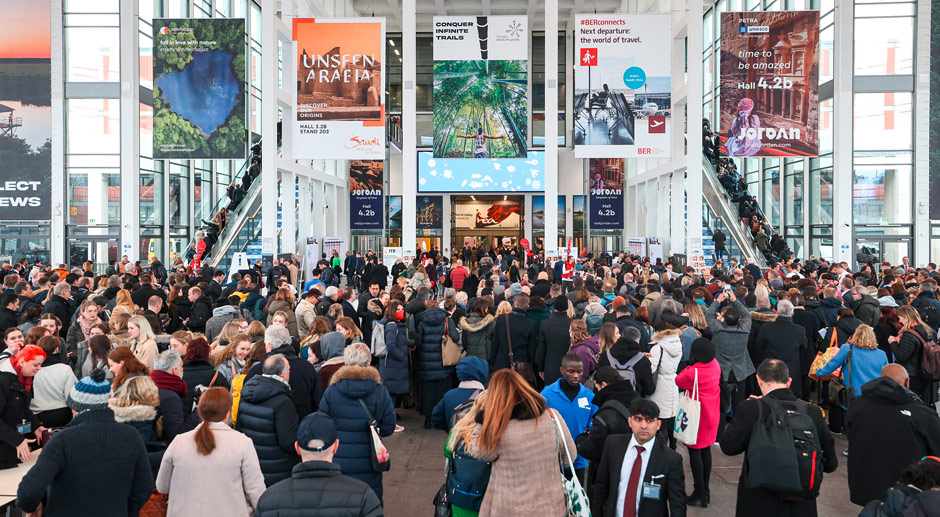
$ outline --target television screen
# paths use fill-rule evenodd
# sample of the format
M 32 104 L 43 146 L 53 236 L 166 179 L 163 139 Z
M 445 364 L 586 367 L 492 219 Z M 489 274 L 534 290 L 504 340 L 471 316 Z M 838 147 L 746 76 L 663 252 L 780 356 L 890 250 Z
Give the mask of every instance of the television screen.
M 526 158 L 480 159 L 450 158 L 434 158 L 432 153 L 424 151 L 418 153 L 418 192 L 423 193 L 475 192 L 486 193 L 492 192 L 507 193 L 542 192 L 544 188 L 544 152 L 529 150 Z

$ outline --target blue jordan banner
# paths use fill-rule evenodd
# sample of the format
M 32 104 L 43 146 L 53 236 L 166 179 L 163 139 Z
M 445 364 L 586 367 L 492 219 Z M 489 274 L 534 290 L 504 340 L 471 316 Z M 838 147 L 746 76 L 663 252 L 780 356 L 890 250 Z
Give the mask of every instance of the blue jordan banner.
M 364 160 L 362 161 L 350 161 L 349 168 L 350 216 L 350 229 L 355 230 L 379 230 L 383 229 L 384 214 L 383 207 L 384 161 Z
M 247 142 L 245 103 L 245 19 L 153 19 L 153 159 L 242 159 L 246 158 Z
M 599 158 L 589 160 L 589 174 L 590 186 L 589 207 L 590 215 L 589 219 L 590 229 L 615 229 L 622 230 L 624 226 L 623 168 L 624 158 Z

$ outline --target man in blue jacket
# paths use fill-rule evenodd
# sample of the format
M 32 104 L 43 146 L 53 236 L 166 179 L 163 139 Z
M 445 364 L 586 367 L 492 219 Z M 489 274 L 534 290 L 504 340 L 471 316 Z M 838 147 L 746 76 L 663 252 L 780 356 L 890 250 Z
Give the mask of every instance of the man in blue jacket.
M 594 393 L 580 383 L 583 372 L 583 360 L 578 356 L 571 353 L 562 357 L 561 368 L 561 378 L 555 382 L 545 387 L 541 393 L 545 399 L 548 407 L 558 412 L 564 420 L 572 437 L 576 440 L 578 436 L 590 430 L 592 419 L 598 408 L 593 404 Z M 583 457 L 578 455 L 574 462 L 574 471 L 581 483 L 585 484 L 585 473 L 589 462 Z M 570 476 L 570 470 L 566 470 L 566 476 Z

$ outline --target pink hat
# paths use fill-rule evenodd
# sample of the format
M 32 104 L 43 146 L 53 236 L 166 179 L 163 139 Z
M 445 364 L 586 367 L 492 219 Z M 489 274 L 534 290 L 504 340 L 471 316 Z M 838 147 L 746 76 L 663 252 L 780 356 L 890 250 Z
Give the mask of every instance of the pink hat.
M 740 100 L 737 106 L 739 111 L 749 111 L 753 110 L 754 106 L 754 102 L 752 99 L 745 97 Z

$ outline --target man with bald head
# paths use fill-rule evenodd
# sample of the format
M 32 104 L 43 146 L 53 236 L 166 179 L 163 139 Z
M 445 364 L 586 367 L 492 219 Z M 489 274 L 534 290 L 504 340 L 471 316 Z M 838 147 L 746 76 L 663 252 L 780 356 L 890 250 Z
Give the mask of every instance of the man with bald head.
M 862 394 L 850 403 L 845 419 L 845 431 L 849 441 L 848 462 L 848 479 L 851 502 L 862 506 L 875 499 L 883 500 L 887 489 L 900 479 L 901 472 L 909 465 L 925 456 L 940 454 L 940 420 L 935 409 L 922 402 L 909 388 L 910 382 L 906 368 L 897 364 L 887 364 L 881 371 L 881 376 L 863 385 L 861 389 Z

